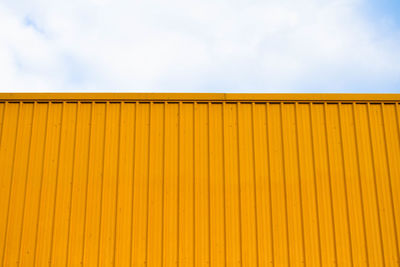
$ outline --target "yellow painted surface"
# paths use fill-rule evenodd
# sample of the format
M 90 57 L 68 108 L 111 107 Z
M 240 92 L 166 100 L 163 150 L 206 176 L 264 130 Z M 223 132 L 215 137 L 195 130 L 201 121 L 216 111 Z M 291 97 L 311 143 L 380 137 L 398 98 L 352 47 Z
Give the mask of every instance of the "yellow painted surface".
M 400 95 L 214 94 L 0 94 L 0 266 L 274 266 L 400 266 Z

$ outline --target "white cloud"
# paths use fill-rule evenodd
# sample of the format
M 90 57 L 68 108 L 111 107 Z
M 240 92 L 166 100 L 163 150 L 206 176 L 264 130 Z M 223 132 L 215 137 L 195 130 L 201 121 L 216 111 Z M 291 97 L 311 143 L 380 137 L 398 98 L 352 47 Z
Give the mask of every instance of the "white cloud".
M 370 20 L 360 12 L 364 0 L 279 0 L 264 1 L 256 0 L 213 0 L 193 1 L 173 0 L 169 1 L 151 0 L 144 1 L 78 0 L 67 1 L 45 0 L 19 0 L 0 3 L 0 91 L 168 91 L 263 92 L 326 92 L 373 91 L 400 92 L 400 30 Z

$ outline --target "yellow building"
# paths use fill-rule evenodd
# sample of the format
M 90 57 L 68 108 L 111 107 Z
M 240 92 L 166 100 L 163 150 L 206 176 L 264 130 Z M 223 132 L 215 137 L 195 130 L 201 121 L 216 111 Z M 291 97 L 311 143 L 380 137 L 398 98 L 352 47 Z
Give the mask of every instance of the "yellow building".
M 146 266 L 386 266 L 399 266 L 400 214 L 400 95 L 244 94 L 0 94 L 0 266 Z

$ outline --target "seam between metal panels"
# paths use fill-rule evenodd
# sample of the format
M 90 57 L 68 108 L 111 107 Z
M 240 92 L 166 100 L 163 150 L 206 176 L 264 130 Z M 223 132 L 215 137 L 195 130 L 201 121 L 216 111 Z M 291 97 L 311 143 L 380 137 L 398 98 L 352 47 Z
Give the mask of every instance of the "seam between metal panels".
M 345 165 L 343 137 L 342 116 L 342 109 L 340 104 L 339 102 L 338 109 L 338 113 L 339 127 L 340 131 L 339 133 L 340 137 L 341 149 L 341 153 L 343 173 L 344 186 L 345 192 L 346 210 L 347 224 L 347 228 L 349 241 L 350 249 L 350 261 L 352 266 L 354 266 L 353 255 L 353 243 L 352 241 L 350 221 L 349 208 L 348 191 L 346 167 Z

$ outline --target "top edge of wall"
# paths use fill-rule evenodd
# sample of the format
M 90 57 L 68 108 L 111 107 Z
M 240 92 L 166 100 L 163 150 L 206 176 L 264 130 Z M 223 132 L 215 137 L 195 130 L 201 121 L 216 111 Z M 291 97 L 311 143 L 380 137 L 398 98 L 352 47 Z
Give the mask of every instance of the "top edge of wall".
M 0 101 L 49 101 L 53 100 L 66 101 L 138 101 L 352 101 L 382 101 L 387 102 L 400 101 L 400 94 L 276 94 L 272 93 L 268 94 L 222 93 L 0 93 Z

